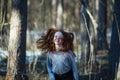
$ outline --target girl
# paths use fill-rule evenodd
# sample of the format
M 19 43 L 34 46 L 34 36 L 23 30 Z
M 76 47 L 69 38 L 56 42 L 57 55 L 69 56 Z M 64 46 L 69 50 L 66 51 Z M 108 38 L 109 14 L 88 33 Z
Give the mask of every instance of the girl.
M 36 43 L 37 43 L 37 48 L 41 49 L 45 51 L 46 51 L 47 55 L 47 69 L 49 74 L 50 80 L 78 80 L 78 74 L 76 64 L 74 58 L 75 56 L 73 52 L 73 43 L 74 35 L 71 33 L 66 32 L 62 30 L 53 29 L 49 29 L 46 34 L 41 37 Z

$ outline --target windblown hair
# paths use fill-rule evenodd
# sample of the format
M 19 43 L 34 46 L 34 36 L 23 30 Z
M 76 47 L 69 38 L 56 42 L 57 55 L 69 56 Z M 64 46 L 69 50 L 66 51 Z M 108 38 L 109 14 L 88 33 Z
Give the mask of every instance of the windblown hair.
M 73 51 L 74 49 L 73 41 L 74 37 L 73 33 L 65 32 L 66 31 L 56 29 L 50 28 L 45 35 L 41 36 L 39 40 L 38 38 L 37 42 L 36 40 L 37 48 L 47 52 L 50 51 L 55 51 L 55 45 L 53 41 L 54 35 L 55 33 L 59 31 L 62 32 L 63 36 L 63 44 L 62 44 L 64 48 L 62 51 L 66 51 L 70 50 Z

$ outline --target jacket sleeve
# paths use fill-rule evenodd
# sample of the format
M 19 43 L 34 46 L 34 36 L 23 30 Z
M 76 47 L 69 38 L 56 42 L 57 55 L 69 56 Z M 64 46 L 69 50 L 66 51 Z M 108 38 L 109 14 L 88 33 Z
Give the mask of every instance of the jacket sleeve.
M 47 68 L 50 80 L 55 80 L 54 73 L 53 75 L 52 68 L 52 61 L 51 56 L 49 51 L 47 54 L 47 62 L 46 60 Z
M 70 57 L 72 68 L 74 79 L 75 80 L 80 80 L 78 78 L 78 74 L 77 67 L 75 61 L 75 57 L 72 51 L 69 51 L 70 55 Z

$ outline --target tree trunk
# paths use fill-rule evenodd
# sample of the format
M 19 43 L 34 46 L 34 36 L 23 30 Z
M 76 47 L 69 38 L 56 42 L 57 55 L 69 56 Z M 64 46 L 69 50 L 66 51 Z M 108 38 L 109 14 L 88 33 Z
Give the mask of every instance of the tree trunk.
M 109 56 L 109 64 L 108 68 L 109 66 L 108 71 L 108 77 L 109 79 L 107 80 L 114 80 L 116 78 L 117 74 L 118 68 L 120 57 L 120 7 L 119 3 L 120 5 L 120 0 L 115 0 L 114 7 L 114 14 L 113 18 L 114 20 L 113 19 L 112 29 L 112 33 L 110 45 Z
M 41 16 L 42 20 L 42 24 L 41 25 L 45 28 L 43 29 L 47 29 L 47 26 L 45 25 L 46 21 L 45 19 L 46 15 L 46 2 L 45 4 L 46 0 L 44 0 L 43 3 L 41 10 L 42 18 Z
M 117 75 L 117 80 L 120 80 L 120 61 L 119 63 Z
M 56 11 L 57 13 L 56 8 L 57 0 L 52 0 L 52 27 L 55 28 L 56 26 Z
M 82 4 L 81 9 L 82 13 L 80 14 L 81 16 L 80 15 L 81 21 L 81 40 L 82 38 L 81 43 L 82 41 L 81 46 L 81 52 L 82 56 L 81 54 L 82 57 L 81 58 L 83 63 L 81 64 L 84 66 L 83 69 L 82 68 L 84 74 L 88 73 L 86 71 L 88 70 L 86 68 L 88 67 L 86 66 L 88 62 L 90 54 L 90 46 L 89 33 L 88 34 L 89 28 L 89 16 L 86 11 L 86 7 L 87 9 L 89 5 L 89 1 L 87 0 L 82 0 Z
M 26 51 L 26 36 L 27 20 L 27 0 L 22 0 L 24 1 L 18 0 L 12 0 L 12 10 L 10 24 L 10 36 L 9 41 L 8 52 L 9 54 L 8 58 L 7 71 L 6 80 L 27 80 L 26 73 L 25 65 Z
M 57 9 L 57 23 L 56 24 L 57 28 L 62 29 L 63 27 L 63 0 L 58 0 Z
M 80 0 L 75 0 L 75 5 L 76 3 L 75 8 L 75 19 L 76 27 L 76 31 L 79 31 L 80 29 L 80 4 L 81 6 Z
M 97 31 L 98 29 L 97 34 L 97 50 L 99 50 L 108 49 L 108 45 L 106 40 L 106 36 L 107 22 L 107 0 L 99 0 L 99 4 L 98 15 L 98 27 Z
M 8 16 L 7 18 L 8 10 L 8 6 L 7 8 L 8 2 L 8 0 L 3 0 L 1 1 L 1 5 L 2 9 L 1 7 L 2 11 L 1 9 L 2 13 L 0 14 L 2 14 L 1 18 L 2 16 L 1 25 L 2 35 L 1 33 L 2 40 L 0 41 L 2 41 L 1 45 L 3 46 L 0 46 L 1 47 L 5 49 L 6 48 L 8 43 L 7 44 L 8 40 L 7 42 L 8 34 L 9 31 L 7 31 L 8 27 L 8 22 L 7 24 L 8 20 Z

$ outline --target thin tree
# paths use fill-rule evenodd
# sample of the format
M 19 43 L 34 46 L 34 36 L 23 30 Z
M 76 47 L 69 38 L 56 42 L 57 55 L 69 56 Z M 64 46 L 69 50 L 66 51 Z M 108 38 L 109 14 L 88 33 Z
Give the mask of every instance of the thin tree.
M 9 42 L 8 51 L 9 55 L 8 58 L 7 71 L 6 80 L 27 80 L 26 75 L 25 63 L 26 53 L 26 36 L 27 20 L 27 0 L 12 0 L 12 8 L 11 13 L 12 11 L 11 15 L 10 26 L 10 35 Z
M 86 66 L 83 68 L 84 75 L 85 74 L 87 74 L 87 66 L 86 65 L 88 64 L 90 53 L 90 46 L 89 33 L 89 23 L 90 19 L 88 14 L 87 13 L 86 8 L 90 7 L 89 6 L 89 0 L 81 0 L 82 5 L 81 8 L 81 15 L 80 13 L 81 17 L 80 15 L 81 21 L 81 39 L 82 39 L 81 43 L 82 41 L 81 46 L 81 50 L 82 58 L 81 56 L 83 63 L 82 65 Z
M 114 5 L 113 21 L 112 26 L 112 33 L 110 45 L 109 56 L 109 64 L 108 68 L 109 66 L 108 71 L 108 80 L 114 80 L 116 77 L 118 71 L 118 67 L 120 59 L 120 7 L 119 3 L 120 5 L 120 0 L 115 0 Z
M 74 9 L 75 15 L 75 22 L 77 27 L 75 28 L 79 31 L 80 30 L 80 7 L 81 3 L 80 0 L 75 0 L 75 5 L 76 3 L 75 7 L 75 11 Z M 79 29 L 79 30 L 78 30 L 78 29 Z
M 56 8 L 57 4 L 57 0 L 52 0 L 52 27 L 55 28 L 56 26 L 56 16 L 57 10 L 56 12 L 57 9 Z
M 63 0 L 56 0 L 58 1 L 57 4 L 58 2 L 57 7 L 57 20 L 56 24 L 57 28 L 62 29 L 63 27 L 63 20 L 62 22 L 63 18 Z
M 8 16 L 7 18 L 8 10 L 8 5 L 7 7 L 8 3 L 8 0 L 2 0 L 1 3 L 1 10 L 2 8 L 1 13 L 1 22 L 0 20 L 1 24 L 0 26 L 1 28 L 1 34 L 0 34 L 2 38 L 1 42 L 2 41 L 1 45 L 2 43 L 2 48 L 5 48 L 7 45 L 8 31 L 7 33 L 8 26 L 7 28 L 8 24 L 7 21 L 8 23 Z

